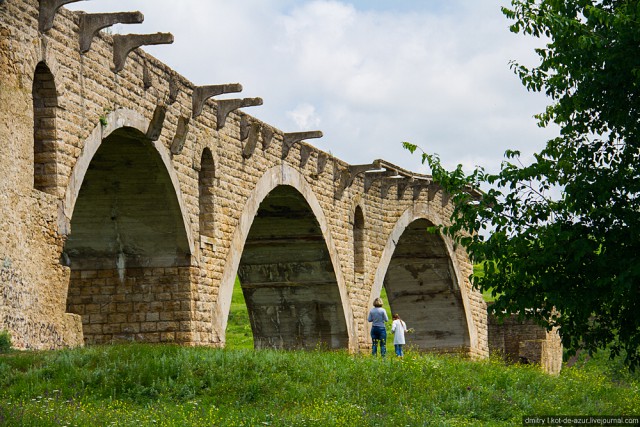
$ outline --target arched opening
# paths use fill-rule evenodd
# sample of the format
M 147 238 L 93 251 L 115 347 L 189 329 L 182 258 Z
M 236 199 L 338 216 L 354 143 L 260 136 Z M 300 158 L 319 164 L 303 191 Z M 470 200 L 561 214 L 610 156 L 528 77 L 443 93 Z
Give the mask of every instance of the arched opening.
M 119 341 L 174 342 L 189 342 L 188 322 L 191 318 L 190 302 L 190 249 L 178 199 L 169 174 L 157 150 L 139 130 L 125 127 L 112 132 L 102 143 L 91 160 L 83 180 L 72 214 L 69 233 L 65 246 L 65 253 L 71 272 L 67 303 L 67 310 L 82 316 L 85 343 L 89 344 Z
M 52 194 L 56 193 L 57 172 L 56 161 L 57 146 L 56 117 L 56 111 L 58 106 L 57 93 L 53 75 L 48 67 L 43 61 L 37 65 L 34 75 L 32 90 L 34 125 L 34 167 L 33 186 L 37 190 Z
M 357 206 L 354 213 L 353 231 L 354 257 L 354 272 L 362 275 L 365 271 L 364 236 L 364 232 L 365 226 L 364 217 L 361 207 Z
M 214 238 L 214 193 L 215 173 L 213 157 L 209 148 L 205 148 L 202 153 L 201 160 L 201 167 L 199 173 L 199 217 L 200 235 L 209 238 Z
M 470 340 L 462 297 L 446 246 L 441 236 L 427 230 L 434 225 L 425 219 L 418 219 L 410 224 L 405 230 L 398 241 L 383 281 L 391 311 L 399 314 L 409 328 L 413 328 L 415 332 L 406 336 L 408 345 L 424 350 L 432 350 L 444 352 L 464 350 L 469 348 Z
M 348 348 L 349 338 L 338 285 L 328 249 L 318 222 L 306 200 L 294 187 L 282 185 L 272 190 L 261 203 L 248 234 L 238 270 L 242 289 L 249 313 L 255 348 L 303 349 L 324 348 Z

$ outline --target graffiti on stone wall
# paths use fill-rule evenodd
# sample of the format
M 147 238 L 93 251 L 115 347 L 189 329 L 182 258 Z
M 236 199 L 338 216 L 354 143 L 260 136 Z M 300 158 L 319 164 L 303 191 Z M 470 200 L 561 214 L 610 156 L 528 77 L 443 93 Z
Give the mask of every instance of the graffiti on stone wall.
M 11 330 L 13 338 L 13 345 L 18 348 L 39 348 L 39 344 L 46 344 L 47 348 L 56 347 L 64 347 L 65 339 L 60 333 L 56 324 L 28 319 L 25 315 L 31 307 L 35 307 L 39 304 L 38 293 L 33 291 L 33 287 L 26 283 L 21 274 L 12 267 L 11 259 L 4 256 L 0 269 L 0 308 L 0 324 L 5 325 Z
M 52 323 L 29 320 L 24 315 L 13 313 L 0 314 L 0 324 L 8 325 L 12 332 L 12 343 L 16 348 L 29 349 L 39 349 L 38 343 L 45 344 L 47 348 L 61 348 L 67 346 L 66 341 L 63 336 L 59 333 L 57 325 Z
M 18 271 L 12 268 L 9 258 L 5 258 L 0 271 L 0 306 L 15 309 L 23 310 L 32 307 L 37 306 L 38 302 L 38 294 L 26 284 Z

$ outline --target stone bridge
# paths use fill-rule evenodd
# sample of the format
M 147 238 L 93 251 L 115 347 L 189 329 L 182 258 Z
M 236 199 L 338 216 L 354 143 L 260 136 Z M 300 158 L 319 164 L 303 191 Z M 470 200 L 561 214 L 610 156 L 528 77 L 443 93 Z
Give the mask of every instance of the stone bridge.
M 425 351 L 460 351 L 481 358 L 488 354 L 486 304 L 468 280 L 472 268 L 465 252 L 441 235 L 428 232 L 428 227 L 447 223 L 451 210 L 448 198 L 427 176 L 408 171 L 379 159 L 365 165 L 350 165 L 304 141 L 322 136 L 320 131 L 286 133 L 240 110 L 261 107 L 261 98 L 232 98 L 243 89 L 238 83 L 196 86 L 138 47 L 173 42 L 171 33 L 112 35 L 100 30 L 116 23 L 139 23 L 144 18 L 140 12 L 97 14 L 74 13 L 61 6 L 76 0 L 0 0 L 0 329 L 10 330 L 15 347 L 41 349 L 122 341 L 173 342 L 185 345 L 223 346 L 235 277 L 239 277 L 248 308 L 256 348 L 343 348 L 355 352 L 371 347 L 367 314 L 373 300 L 385 286 L 390 307 L 416 330 L 411 343 Z

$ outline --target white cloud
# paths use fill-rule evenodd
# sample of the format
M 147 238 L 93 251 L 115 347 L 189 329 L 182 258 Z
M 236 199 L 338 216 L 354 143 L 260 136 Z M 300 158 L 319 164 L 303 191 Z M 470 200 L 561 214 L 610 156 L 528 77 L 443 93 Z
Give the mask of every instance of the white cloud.
M 286 113 L 289 118 L 293 121 L 299 130 L 304 131 L 309 130 L 313 130 L 319 126 L 321 122 L 321 119 L 316 113 L 315 107 L 312 105 L 307 103 L 303 103 L 298 105 L 295 109 Z
M 498 9 L 508 0 L 474 1 L 408 1 L 396 4 L 375 0 L 316 0 L 312 1 L 276 0 L 183 0 L 179 6 L 168 0 L 114 0 L 110 2 L 81 2 L 70 4 L 69 8 L 97 11 L 140 9 L 146 16 L 143 26 L 126 26 L 125 32 L 172 32 L 176 40 L 173 46 L 150 46 L 147 50 L 197 84 L 240 82 L 244 87 L 243 96 L 264 98 L 264 105 L 246 111 L 284 131 L 321 129 L 326 137 L 311 142 L 352 164 L 367 163 L 376 158 L 383 158 L 410 169 L 423 169 L 417 156 L 412 156 L 401 148 L 400 141 L 409 140 L 439 154 L 446 166 L 482 164 L 492 170 L 498 166 L 506 149 L 513 148 L 528 153 L 541 147 L 551 132 L 536 128 L 532 115 L 542 110 L 547 102 L 544 97 L 527 93 L 508 67 L 508 61 L 514 59 L 532 62 L 533 42 L 508 32 L 508 22 Z

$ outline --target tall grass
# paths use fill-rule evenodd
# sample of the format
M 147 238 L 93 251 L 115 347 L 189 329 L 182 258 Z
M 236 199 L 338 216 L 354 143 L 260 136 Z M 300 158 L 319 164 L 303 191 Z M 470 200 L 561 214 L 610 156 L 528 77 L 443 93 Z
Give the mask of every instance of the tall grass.
M 455 356 L 425 355 L 409 350 L 403 360 L 390 356 L 384 359 L 338 352 L 300 352 L 254 351 L 252 333 L 240 284 L 236 280 L 228 325 L 226 349 L 190 348 L 168 345 L 130 344 L 48 352 L 12 352 L 0 356 L 0 425 L 15 426 L 278 426 L 410 426 L 433 425 L 462 426 L 483 425 L 500 426 L 522 425 L 522 416 L 540 414 L 600 415 L 640 413 L 640 374 L 630 374 L 618 359 L 611 363 L 604 353 L 593 359 L 581 358 L 573 367 L 565 367 L 559 377 L 551 377 L 532 366 L 506 366 L 500 360 L 471 361 Z M 388 311 L 386 294 L 383 289 L 382 296 Z
M 477 277 L 483 277 L 484 275 L 484 265 L 486 261 L 480 263 L 473 266 L 473 275 Z M 495 301 L 496 297 L 496 296 L 492 295 L 492 291 L 490 290 L 485 290 L 483 293 L 483 298 L 485 302 L 491 302 Z
M 0 357 L 0 425 L 41 426 L 67 425 L 90 426 L 191 426 L 210 425 L 243 426 L 277 425 L 289 426 L 460 425 L 519 425 L 524 414 L 637 414 L 640 407 L 639 378 L 608 363 L 583 362 L 562 372 L 559 377 L 548 376 L 533 366 L 506 366 L 498 360 L 470 361 L 460 357 L 417 354 L 409 351 L 403 360 L 392 357 L 382 359 L 364 355 L 350 355 L 345 352 L 291 352 L 189 348 L 167 345 L 130 344 L 38 353 L 13 353 Z
M 242 290 L 240 282 L 238 277 L 236 277 L 233 292 L 226 332 L 226 349 L 253 349 L 254 343 L 252 330 L 250 324 L 248 311 Z

